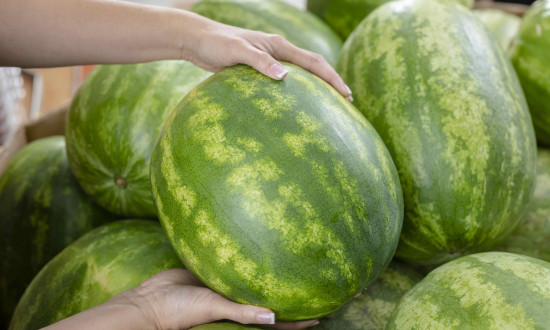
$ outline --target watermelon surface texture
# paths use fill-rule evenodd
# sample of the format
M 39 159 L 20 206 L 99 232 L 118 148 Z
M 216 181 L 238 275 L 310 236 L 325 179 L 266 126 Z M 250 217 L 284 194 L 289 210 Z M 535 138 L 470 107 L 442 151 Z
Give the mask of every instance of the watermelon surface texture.
M 498 43 L 505 51 L 509 50 L 519 30 L 519 27 L 522 19 L 517 16 L 498 9 L 477 9 L 472 12 L 484 23 Z
M 550 263 L 526 256 L 501 252 L 486 252 L 463 257 L 450 262 L 434 270 L 405 295 L 392 315 L 387 329 L 535 329 L 547 329 L 550 324 Z
M 98 228 L 82 237 L 67 247 L 46 265 L 33 280 L 18 304 L 9 330 L 24 329 L 38 329 L 100 304 L 120 293 L 138 286 L 148 278 L 164 270 L 183 267 L 159 224 L 153 221 L 141 220 L 126 220 L 115 222 Z
M 166 118 L 177 103 L 196 85 L 211 74 L 188 62 L 178 61 L 162 61 L 135 65 L 112 65 L 98 66 L 92 71 L 78 91 L 72 103 L 66 125 L 67 150 L 70 164 L 81 186 L 97 203 L 112 212 L 125 217 L 156 217 L 151 191 L 149 169 L 152 150 Z
M 344 306 L 328 317 L 320 320 L 320 324 L 311 329 L 336 330 L 372 330 L 377 329 L 381 330 L 385 329 L 392 313 L 403 296 L 406 293 L 422 280 L 422 276 L 408 266 L 398 262 L 393 261 L 377 280 L 363 290 L 362 294 L 349 302 Z
M 405 215 L 401 237 L 396 255 L 408 261 L 421 264 L 439 264 L 462 255 L 491 249 L 503 240 L 519 224 L 534 190 L 536 147 L 532 124 L 524 97 L 509 59 L 489 34 L 488 30 L 463 6 L 442 4 L 429 0 L 392 1 L 380 7 L 365 19 L 345 44 L 337 68 L 354 93 L 356 106 L 375 127 L 389 149 L 400 175 L 405 201 Z
M 532 117 L 538 142 L 543 145 L 550 146 L 550 58 L 549 54 L 550 50 L 550 0 L 540 1 L 534 3 L 527 12 L 523 19 L 520 29 L 512 50 L 511 58 L 527 100 Z
M 341 39 L 322 21 L 314 15 L 306 11 L 301 10 L 280 0 L 203 0 L 193 6 L 191 10 L 196 13 L 226 24 L 273 34 L 278 34 L 284 37 L 296 46 L 321 54 L 330 64 L 335 65 L 342 43 Z
M 381 5 L 391 0 L 307 0 L 307 9 L 319 17 L 325 22 L 345 41 L 353 31 L 365 17 Z M 441 2 L 457 2 L 469 8 L 473 6 L 473 0 L 438 0 Z
M 544 260 L 550 262 L 550 150 L 539 148 L 537 156 L 537 174 L 534 197 L 529 204 L 527 213 L 525 219 L 497 250 L 499 250 L 522 254 Z
M 1 328 L 6 328 L 17 303 L 27 286 L 33 278 L 46 263 L 69 244 L 93 228 L 114 220 L 114 216 L 96 205 L 79 186 L 69 167 L 65 147 L 65 140 L 61 135 L 38 140 L 29 144 L 14 156 L 0 178 L 0 299 L 2 324 Z
M 289 73 L 284 81 L 275 81 L 246 66 L 228 68 L 211 77 L 188 95 L 169 119 L 153 154 L 151 174 L 153 192 L 161 223 L 177 252 L 188 269 L 213 290 L 236 302 L 258 305 L 272 309 L 279 321 L 310 319 L 326 315 L 344 304 L 382 273 L 394 254 L 402 222 L 402 194 L 396 170 L 385 146 L 374 129 L 354 107 L 324 81 L 303 69 L 287 64 Z

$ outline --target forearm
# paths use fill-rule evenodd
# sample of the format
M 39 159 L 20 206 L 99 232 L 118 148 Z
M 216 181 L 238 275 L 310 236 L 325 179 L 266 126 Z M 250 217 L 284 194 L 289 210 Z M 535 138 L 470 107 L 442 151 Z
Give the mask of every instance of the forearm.
M 0 5 L 0 65 L 31 67 L 61 66 L 75 64 L 133 63 L 167 59 L 181 59 L 183 53 L 192 48 L 198 41 L 195 35 L 206 24 L 207 19 L 186 11 L 175 9 L 141 5 L 120 1 L 98 0 L 1 0 Z

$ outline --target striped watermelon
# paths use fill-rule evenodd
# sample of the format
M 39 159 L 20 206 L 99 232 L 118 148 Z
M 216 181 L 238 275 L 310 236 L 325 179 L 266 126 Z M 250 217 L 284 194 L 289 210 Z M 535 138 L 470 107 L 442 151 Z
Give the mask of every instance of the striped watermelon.
M 307 0 L 307 9 L 319 17 L 325 22 L 345 41 L 351 33 L 365 17 L 381 5 L 392 0 Z M 441 2 L 457 2 L 469 8 L 473 6 L 474 0 L 438 0 Z
M 506 51 L 508 51 L 518 32 L 521 21 L 521 19 L 517 16 L 498 9 L 475 9 L 473 12 L 484 24 L 489 30 L 500 46 Z
M 479 20 L 463 6 L 442 4 L 429 0 L 392 1 L 380 7 L 365 19 L 345 44 L 337 68 L 353 91 L 357 106 L 378 131 L 392 155 L 399 172 L 404 194 L 405 214 L 402 234 L 396 255 L 411 262 L 426 264 L 438 264 L 465 254 L 491 249 L 508 235 L 521 220 L 534 188 L 536 148 L 532 124 L 521 89 L 509 60 Z
M 47 264 L 33 280 L 18 304 L 9 329 L 38 329 L 100 304 L 122 292 L 138 286 L 144 281 L 155 274 L 165 270 L 182 266 L 158 223 L 144 220 L 127 220 L 116 222 L 100 227 L 82 237 L 66 248 Z
M 65 140 L 61 135 L 32 142 L 15 155 L 0 178 L 0 289 L 1 319 L 0 328 L 6 327 L 19 299 L 32 279 L 46 263 L 70 243 L 93 228 L 113 220 L 114 216 L 97 206 L 82 190 L 71 172 L 67 159 L 65 148 Z
M 433 271 L 410 291 L 403 298 L 392 315 L 387 329 L 536 329 L 547 329 L 550 323 L 550 263 L 530 257 L 502 252 L 486 252 L 459 258 L 440 267 Z
M 334 330 L 356 330 L 385 329 L 390 317 L 403 295 L 422 279 L 422 276 L 406 265 L 393 261 L 379 278 L 365 289 L 363 290 L 362 294 L 351 301 L 327 318 L 321 320 L 318 326 L 313 327 L 313 329 Z
M 312 14 L 298 9 L 280 0 L 202 0 L 190 9 L 194 12 L 225 24 L 281 35 L 297 46 L 321 54 L 330 64 L 335 65 L 342 44 L 340 38 L 323 22 Z
M 99 204 L 112 212 L 122 216 L 156 217 L 151 191 L 149 170 L 150 158 L 155 142 L 167 117 L 175 105 L 196 85 L 211 74 L 187 62 L 179 61 L 163 61 L 133 65 L 113 65 L 96 67 L 79 89 L 72 103 L 66 126 L 67 150 L 70 164 L 81 186 Z
M 529 204 L 527 214 L 525 219 L 497 250 L 523 254 L 550 262 L 550 150 L 546 149 L 539 149 L 537 157 L 537 176 L 534 197 Z
M 535 2 L 527 12 L 523 19 L 520 29 L 512 50 L 511 58 L 525 94 L 533 120 L 538 142 L 543 145 L 550 146 L 550 60 L 549 52 L 550 48 L 550 0 L 540 0 Z
M 312 319 L 331 313 L 358 293 L 385 269 L 394 253 L 402 222 L 402 194 L 394 165 L 386 148 L 373 128 L 356 109 L 324 81 L 309 72 L 288 64 L 289 76 L 283 81 L 275 81 L 246 66 L 237 66 L 222 71 L 206 81 L 188 95 L 169 119 L 153 154 L 151 173 L 153 193 L 163 227 L 184 264 L 204 283 L 217 292 L 236 302 L 263 306 L 272 309 L 280 321 Z

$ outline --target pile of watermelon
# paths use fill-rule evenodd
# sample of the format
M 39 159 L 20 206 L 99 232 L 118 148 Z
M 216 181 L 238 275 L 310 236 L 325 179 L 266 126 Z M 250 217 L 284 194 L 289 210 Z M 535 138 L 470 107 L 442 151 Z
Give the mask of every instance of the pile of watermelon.
M 271 308 L 280 322 L 320 318 L 318 329 L 547 328 L 550 320 L 550 148 L 550 0 L 537 0 L 522 19 L 498 10 L 471 10 L 472 1 L 434 0 L 310 0 L 306 12 L 278 0 L 202 0 L 191 10 L 224 23 L 279 34 L 299 46 L 324 55 L 354 92 L 353 105 L 320 78 L 287 62 L 288 75 L 283 81 L 275 81 L 241 64 L 212 74 L 183 61 L 171 61 L 96 67 L 76 93 L 67 118 L 66 135 L 34 141 L 18 153 L 0 178 L 0 327 L 29 330 L 43 327 L 97 305 L 166 269 L 186 267 L 211 289 L 236 302 Z M 250 329 L 232 322 L 201 325 L 196 329 Z

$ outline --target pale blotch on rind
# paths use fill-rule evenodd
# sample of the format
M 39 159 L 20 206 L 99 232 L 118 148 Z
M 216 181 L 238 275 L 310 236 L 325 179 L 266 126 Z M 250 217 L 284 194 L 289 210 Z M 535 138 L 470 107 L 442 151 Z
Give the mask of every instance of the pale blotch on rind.
M 406 295 L 400 301 L 399 306 L 403 305 L 408 307 L 404 310 L 399 308 L 394 313 L 392 317 L 394 318 L 393 327 L 388 327 L 388 329 L 396 329 L 404 328 L 415 329 L 445 330 L 456 327 L 459 327 L 462 323 L 458 320 L 445 320 L 443 311 L 441 310 L 439 306 L 432 302 L 433 298 L 429 295 L 426 295 L 417 299 L 410 295 Z
M 524 257 L 511 255 L 507 254 L 497 255 L 476 254 L 469 257 L 477 259 L 482 262 L 487 263 L 504 270 L 510 271 L 518 278 L 524 280 L 527 285 L 538 294 L 544 297 L 550 298 L 550 281 L 547 280 L 550 278 L 550 270 L 548 267 L 540 266 L 531 262 Z

